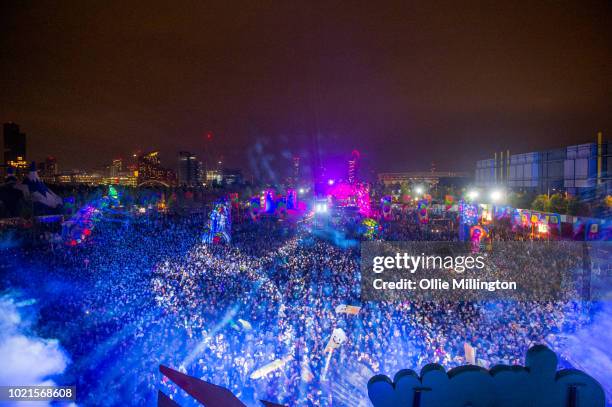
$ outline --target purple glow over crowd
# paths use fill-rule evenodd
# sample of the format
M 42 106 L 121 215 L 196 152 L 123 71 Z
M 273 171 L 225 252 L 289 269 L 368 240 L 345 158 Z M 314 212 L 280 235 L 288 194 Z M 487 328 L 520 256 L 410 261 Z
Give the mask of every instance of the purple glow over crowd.
M 0 122 L 0 405 L 254 407 L 264 405 L 319 407 L 604 407 L 612 402 L 612 140 L 610 53 L 612 46 L 612 3 L 599 1 L 470 4 L 397 2 L 197 2 L 181 4 L 151 0 L 141 4 L 111 0 L 103 2 L 4 2 L 0 7 Z

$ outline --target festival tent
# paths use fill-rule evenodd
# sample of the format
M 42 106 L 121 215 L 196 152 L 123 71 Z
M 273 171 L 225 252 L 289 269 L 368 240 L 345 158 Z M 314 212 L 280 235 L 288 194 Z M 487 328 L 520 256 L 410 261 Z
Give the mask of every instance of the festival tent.
M 49 189 L 41 179 L 39 178 L 35 162 L 30 163 L 29 173 L 24 178 L 21 184 L 16 184 L 16 188 L 21 190 L 26 200 L 30 200 L 33 204 L 35 213 L 49 214 L 49 213 L 61 208 L 63 202 L 61 198 Z

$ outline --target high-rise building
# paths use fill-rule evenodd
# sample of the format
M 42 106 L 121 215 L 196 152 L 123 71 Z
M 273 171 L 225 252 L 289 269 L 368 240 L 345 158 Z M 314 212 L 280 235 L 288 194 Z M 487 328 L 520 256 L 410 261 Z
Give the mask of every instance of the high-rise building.
M 243 184 L 244 181 L 241 169 L 232 169 L 224 168 L 221 173 L 222 179 L 222 183 L 225 185 L 236 185 Z
M 207 170 L 206 173 L 206 183 L 209 185 L 220 184 L 222 180 L 222 176 L 220 171 L 218 170 Z
M 52 156 L 48 156 L 45 161 L 45 170 L 47 175 L 52 176 L 56 175 L 58 172 L 58 165 L 57 160 L 56 158 Z
M 294 155 L 293 160 L 293 172 L 292 177 L 293 185 L 296 186 L 299 184 L 300 180 L 300 157 Z
M 178 152 L 178 181 L 180 186 L 198 186 L 202 185 L 203 179 L 202 165 L 200 161 L 198 161 L 195 155 L 185 151 Z
M 123 171 L 123 160 L 120 158 L 113 160 L 109 169 L 109 173 L 110 177 L 118 177 Z
M 138 172 L 138 167 L 137 163 L 133 164 L 128 160 L 127 161 L 122 158 L 117 158 L 112 161 L 109 167 L 107 167 L 107 176 L 103 178 L 102 183 L 106 185 L 121 185 L 134 187 L 138 185 L 138 180 L 137 176 Z M 133 158 L 139 157 L 137 156 Z
M 19 125 L 11 122 L 3 124 L 3 149 L 4 165 L 11 166 L 21 169 L 26 169 L 28 165 L 26 159 L 26 135 L 20 131 Z
M 52 156 L 48 156 L 43 163 L 39 165 L 39 175 L 45 182 L 50 183 L 55 183 L 55 178 L 58 173 L 58 168 L 57 159 Z
M 353 150 L 351 154 L 351 158 L 348 162 L 348 183 L 352 184 L 356 183 L 358 180 L 359 164 L 360 154 L 357 150 Z
M 160 184 L 166 186 L 173 186 L 176 182 L 176 178 L 174 172 L 161 166 L 161 162 L 159 158 L 159 151 L 154 151 L 138 156 L 138 169 L 137 171 L 138 185 L 147 184 Z

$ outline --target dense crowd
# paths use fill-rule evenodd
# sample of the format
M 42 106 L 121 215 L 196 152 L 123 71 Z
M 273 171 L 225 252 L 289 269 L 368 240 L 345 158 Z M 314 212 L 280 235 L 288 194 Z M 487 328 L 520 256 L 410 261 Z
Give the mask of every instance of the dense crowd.
M 340 245 L 319 237 L 308 223 L 279 222 L 270 220 L 235 225 L 232 245 L 205 245 L 201 241 L 205 218 L 162 216 L 134 222 L 100 220 L 90 239 L 80 245 L 47 251 L 14 249 L 10 254 L 13 272 L 3 283 L 7 288 L 21 286 L 39 301 L 41 317 L 37 329 L 45 336 L 58 338 L 74 360 L 62 381 L 77 385 L 85 403 L 106 398 L 106 404 L 153 404 L 159 388 L 186 406 L 191 404 L 187 396 L 157 372 L 161 363 L 229 389 L 249 405 L 259 398 L 291 405 L 366 405 L 366 381 L 377 372 L 391 375 L 403 368 L 419 369 L 429 363 L 440 363 L 448 369 L 465 363 L 464 342 L 472 345 L 481 364 L 521 363 L 530 344 L 546 342 L 554 346 L 559 339 L 558 333 L 572 331 L 589 320 L 588 303 L 576 301 L 574 287 L 566 288 L 565 296 L 558 301 L 519 302 L 507 300 L 491 302 L 440 301 L 364 302 L 360 301 L 359 245 L 351 244 Z M 414 219 L 408 218 L 387 224 L 381 238 L 392 240 L 456 240 L 456 233 L 448 223 L 440 222 L 436 230 L 422 228 Z M 537 273 L 543 258 L 554 258 L 559 267 L 578 267 L 561 246 L 558 253 L 545 252 L 536 244 L 529 253 L 506 253 L 528 273 Z M 345 331 L 348 340 L 331 354 L 328 367 L 324 349 L 335 327 Z M 362 307 L 356 315 L 336 312 L 337 306 L 344 304 Z M 276 369 L 259 378 L 253 378 L 254 371 L 276 361 Z M 47 282 L 42 289 L 36 282 L 39 278 Z

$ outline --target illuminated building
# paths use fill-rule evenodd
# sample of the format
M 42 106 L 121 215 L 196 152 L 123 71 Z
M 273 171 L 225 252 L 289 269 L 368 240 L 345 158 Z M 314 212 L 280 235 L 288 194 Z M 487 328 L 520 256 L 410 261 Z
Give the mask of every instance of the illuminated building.
M 221 170 L 210 170 L 206 171 L 206 185 L 237 185 L 245 183 L 243 177 L 241 170 L 237 169 L 229 169 L 225 168 Z
M 378 181 L 387 186 L 392 186 L 397 184 L 426 185 L 451 184 L 449 185 L 457 184 L 461 185 L 468 182 L 470 178 L 469 173 L 457 172 L 427 171 L 429 172 L 410 172 L 388 173 L 382 173 L 378 174 Z
M 138 177 L 134 175 L 130 175 L 129 173 L 122 173 L 115 177 L 106 177 L 102 179 L 102 184 L 107 185 L 117 185 L 135 187 L 138 185 Z
M 27 162 L 22 156 L 18 156 L 17 155 L 16 160 L 10 160 L 6 162 L 6 165 L 17 169 L 17 173 L 20 173 L 28 169 L 29 166 Z
M 73 180 L 75 184 L 82 184 L 94 186 L 102 183 L 103 176 L 99 173 L 89 173 L 83 172 L 85 173 L 77 173 L 73 175 Z
M 76 185 L 82 185 L 95 186 L 103 184 L 104 177 L 99 173 L 89 173 L 85 172 L 75 171 L 76 172 L 64 173 L 58 174 L 55 178 L 57 183 L 61 184 Z
M 243 178 L 242 171 L 238 169 L 232 169 L 224 168 L 221 173 L 221 180 L 222 184 L 227 185 L 234 185 L 243 183 Z
M 203 184 L 202 173 L 202 164 L 197 159 L 195 155 L 185 151 L 181 151 L 178 155 L 178 181 L 180 186 L 199 186 Z
M 136 165 L 125 165 L 123 158 L 118 158 L 113 160 L 108 168 L 107 176 L 103 177 L 100 181 L 101 184 L 106 185 L 117 185 L 134 187 L 138 185 L 138 174 Z
M 138 157 L 138 167 L 137 171 L 138 175 L 138 185 L 156 185 L 171 186 L 175 185 L 176 181 L 174 172 L 161 166 L 161 164 L 158 151 L 153 151 Z
M 221 174 L 220 171 L 216 170 L 207 170 L 206 173 L 206 184 L 210 185 L 215 184 L 220 184 L 222 180 Z

